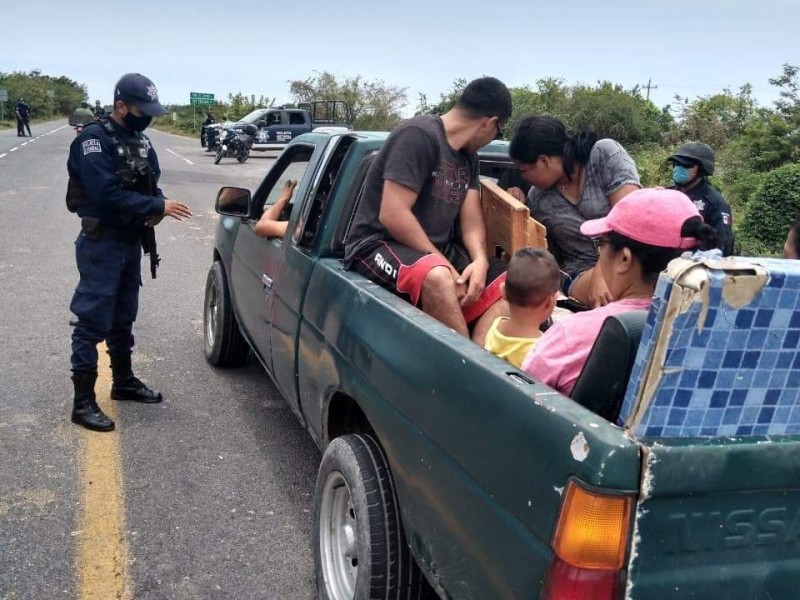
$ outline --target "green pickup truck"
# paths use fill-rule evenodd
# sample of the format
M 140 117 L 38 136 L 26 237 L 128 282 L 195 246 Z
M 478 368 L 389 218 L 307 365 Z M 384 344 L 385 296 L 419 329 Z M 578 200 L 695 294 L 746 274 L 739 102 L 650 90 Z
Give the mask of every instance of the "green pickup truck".
M 724 267 L 699 265 L 709 282 L 697 284 L 698 272 L 662 276 L 652 310 L 635 327 L 622 330 L 631 347 L 595 348 L 591 357 L 623 358 L 619 375 L 601 360 L 599 374 L 582 376 L 575 388 L 585 399 L 570 399 L 537 382 L 365 278 L 342 267 L 344 245 L 367 170 L 386 133 L 309 133 L 291 141 L 255 192 L 238 188 L 221 188 L 216 207 L 220 217 L 204 303 L 205 356 L 212 365 L 229 368 L 241 364 L 251 349 L 323 453 L 315 494 L 314 551 L 319 598 L 334 600 L 375 598 L 590 599 L 741 598 L 751 600 L 790 600 L 800 597 L 800 408 L 795 417 L 800 359 L 796 358 L 800 321 L 786 308 L 798 294 L 799 273 L 774 275 L 783 267 L 770 264 L 771 276 L 749 267 L 735 275 L 753 294 L 737 293 L 731 307 L 730 277 Z M 286 178 L 300 181 L 286 216 L 290 223 L 284 239 L 262 239 L 252 229 L 264 207 L 276 200 Z M 772 350 L 752 356 L 746 345 L 757 341 L 782 347 L 770 369 L 784 367 L 781 381 L 767 377 L 763 394 L 753 378 L 742 388 L 740 376 Z M 734 334 L 766 324 L 764 302 L 774 302 L 780 341 L 765 336 L 734 343 Z M 482 174 L 493 175 L 513 166 L 500 143 L 480 152 Z M 730 324 L 730 343 L 716 335 Z M 614 407 L 597 401 L 611 394 Z M 777 281 L 786 286 L 772 295 Z

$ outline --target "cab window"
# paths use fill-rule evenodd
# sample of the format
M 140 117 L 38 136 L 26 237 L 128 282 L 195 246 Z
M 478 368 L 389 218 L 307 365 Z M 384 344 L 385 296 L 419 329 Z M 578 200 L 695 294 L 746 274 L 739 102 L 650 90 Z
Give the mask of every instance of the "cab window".
M 255 194 L 253 202 L 254 210 L 252 217 L 256 222 L 263 213 L 264 207 L 274 204 L 282 192 L 286 180 L 296 180 L 300 182 L 304 177 L 314 150 L 314 145 L 300 144 L 286 150 L 275 165 L 269 172 Z M 297 198 L 292 198 L 280 220 L 288 220 L 293 206 Z

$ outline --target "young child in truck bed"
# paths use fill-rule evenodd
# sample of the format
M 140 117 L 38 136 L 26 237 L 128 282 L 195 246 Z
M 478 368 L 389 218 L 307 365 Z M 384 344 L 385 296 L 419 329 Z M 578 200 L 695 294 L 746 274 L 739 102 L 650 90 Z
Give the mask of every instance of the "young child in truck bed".
M 560 288 L 561 277 L 558 265 L 553 256 L 547 251 L 533 248 L 522 248 L 515 253 L 508 264 L 506 283 L 501 284 L 501 291 L 509 306 L 510 316 L 495 319 L 486 337 L 485 348 L 519 368 L 528 352 L 538 340 L 541 335 L 540 327 L 552 314 Z

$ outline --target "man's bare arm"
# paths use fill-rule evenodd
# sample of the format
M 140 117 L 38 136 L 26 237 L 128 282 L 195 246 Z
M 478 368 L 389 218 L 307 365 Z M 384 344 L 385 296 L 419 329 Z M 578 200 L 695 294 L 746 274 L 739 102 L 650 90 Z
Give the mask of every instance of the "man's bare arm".
M 479 259 L 487 260 L 486 249 L 486 229 L 483 217 L 479 192 L 470 188 L 467 193 L 463 204 L 459 214 L 462 236 L 462 241 L 473 262 Z
M 393 238 L 402 244 L 423 252 L 439 253 L 426 234 L 411 210 L 418 197 L 418 193 L 396 182 L 388 179 L 384 181 L 379 220 Z
M 467 286 L 466 294 L 461 298 L 461 306 L 469 306 L 476 301 L 484 289 L 486 276 L 489 264 L 486 252 L 486 231 L 482 213 L 479 193 L 475 190 L 468 190 L 466 197 L 459 214 L 462 242 L 470 256 L 471 262 L 462 272 L 457 282 Z

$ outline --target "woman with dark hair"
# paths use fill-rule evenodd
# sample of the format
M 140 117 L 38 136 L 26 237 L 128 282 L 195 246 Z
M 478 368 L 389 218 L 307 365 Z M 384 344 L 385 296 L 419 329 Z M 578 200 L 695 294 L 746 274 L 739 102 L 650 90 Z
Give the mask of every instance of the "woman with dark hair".
M 689 249 L 707 250 L 721 247 L 722 243 L 714 228 L 704 223 L 697 208 L 686 195 L 679 191 L 660 188 L 637 190 L 617 202 L 606 217 L 585 222 L 580 229 L 596 250 L 598 258 L 596 268 L 602 273 L 612 300 L 603 307 L 572 315 L 556 323 L 545 332 L 523 361 L 522 369 L 540 381 L 569 395 L 585 363 L 594 342 L 606 318 L 627 311 L 649 309 L 658 276 L 670 261 Z
M 783 249 L 784 257 L 788 259 L 800 259 L 800 219 L 798 219 L 789 231 Z
M 580 233 L 580 227 L 586 220 L 604 217 L 615 203 L 625 196 L 641 187 L 635 163 L 620 144 L 610 139 L 597 140 L 596 134 L 583 131 L 569 136 L 563 123 L 553 117 L 531 116 L 523 119 L 516 128 L 509 150 L 523 177 L 534 185 L 526 197 L 532 216 L 546 226 L 550 251 L 556 256 L 564 277 L 562 292 L 591 307 L 603 306 L 612 300 L 609 291 L 600 273 L 594 267 L 597 257 L 590 240 Z

